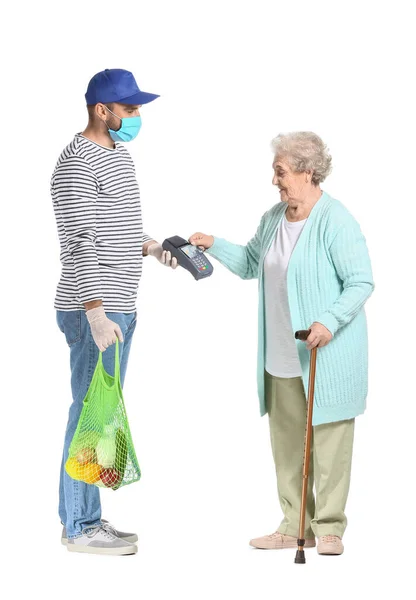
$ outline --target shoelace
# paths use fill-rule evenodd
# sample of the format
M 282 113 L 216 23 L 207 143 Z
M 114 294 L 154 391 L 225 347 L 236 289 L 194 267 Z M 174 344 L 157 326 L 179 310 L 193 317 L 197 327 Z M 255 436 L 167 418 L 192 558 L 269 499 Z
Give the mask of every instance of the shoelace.
M 105 521 L 103 521 L 101 527 L 105 530 L 109 532 L 111 534 L 117 537 L 117 532 L 115 528 L 109 522 Z
M 330 535 L 326 535 L 328 536 L 322 536 L 322 540 L 323 542 L 334 543 L 338 542 L 338 537 L 336 536 Z
M 112 540 L 116 537 L 113 533 L 106 528 L 106 524 L 102 525 L 98 525 L 86 528 L 82 531 L 82 534 L 88 536 L 86 537 L 91 538 L 95 536 L 101 531 L 103 532 L 105 538 Z
M 268 535 L 269 539 L 275 539 L 281 537 L 279 538 L 283 539 L 284 535 L 278 532 L 275 532 L 275 533 Z

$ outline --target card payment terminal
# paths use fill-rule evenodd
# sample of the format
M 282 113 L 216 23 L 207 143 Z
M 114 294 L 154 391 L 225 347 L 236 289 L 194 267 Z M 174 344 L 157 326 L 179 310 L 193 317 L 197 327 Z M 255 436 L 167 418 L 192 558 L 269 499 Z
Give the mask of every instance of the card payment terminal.
M 170 251 L 172 256 L 177 258 L 178 264 L 190 272 L 196 280 L 202 279 L 210 276 L 213 272 L 213 267 L 202 251 L 197 247 L 190 244 L 184 239 L 178 236 L 174 236 L 164 240 L 162 246 L 164 250 Z

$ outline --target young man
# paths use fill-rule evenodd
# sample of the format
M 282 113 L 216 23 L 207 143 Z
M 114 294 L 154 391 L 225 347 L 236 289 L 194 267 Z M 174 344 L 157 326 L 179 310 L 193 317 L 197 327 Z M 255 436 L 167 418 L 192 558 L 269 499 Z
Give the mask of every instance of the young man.
M 168 267 L 176 268 L 177 262 L 161 245 L 143 232 L 139 191 L 132 159 L 127 149 L 120 143 L 134 140 L 141 127 L 140 108 L 159 96 L 140 91 L 131 72 L 119 69 L 108 69 L 95 75 L 89 83 L 86 95 L 89 121 L 85 130 L 75 136 L 59 158 L 52 177 L 51 190 L 61 249 L 62 274 L 58 285 L 55 303 L 58 324 L 70 348 L 72 401 L 65 438 L 60 480 L 59 516 L 64 526 L 62 541 L 69 551 L 103 554 L 131 554 L 137 552 L 137 534 L 119 532 L 101 518 L 99 488 L 70 478 L 64 468 L 70 445 L 99 355 L 102 350 L 104 367 L 109 374 L 114 375 L 115 341 L 119 340 L 121 382 L 123 386 L 132 338 L 136 324 L 136 297 L 142 270 L 142 256 L 151 255 Z

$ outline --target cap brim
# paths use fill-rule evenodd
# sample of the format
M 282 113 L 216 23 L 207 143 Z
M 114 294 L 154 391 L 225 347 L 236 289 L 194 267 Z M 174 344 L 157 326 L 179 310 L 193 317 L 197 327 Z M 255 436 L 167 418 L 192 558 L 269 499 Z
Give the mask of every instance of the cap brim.
M 139 105 L 143 105 L 151 102 L 159 97 L 159 95 L 143 92 L 141 91 L 129 97 L 118 100 L 117 102 L 122 104 Z

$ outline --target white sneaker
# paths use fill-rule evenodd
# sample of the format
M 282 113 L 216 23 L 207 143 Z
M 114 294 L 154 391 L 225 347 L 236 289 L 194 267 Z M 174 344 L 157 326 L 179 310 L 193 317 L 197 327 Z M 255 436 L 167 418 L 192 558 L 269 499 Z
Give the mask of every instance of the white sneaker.
M 134 543 L 138 541 L 138 537 L 136 533 L 123 532 L 118 530 L 107 521 L 105 519 L 101 519 L 101 522 L 104 528 L 108 530 L 112 533 L 117 537 L 121 538 L 123 540 Z M 63 526 L 61 538 L 61 542 L 63 545 L 67 545 L 68 540 L 65 526 Z
M 135 544 L 121 539 L 102 526 L 98 525 L 90 528 L 86 528 L 80 536 L 68 539 L 67 546 L 68 551 L 73 552 L 113 555 L 127 555 L 137 553 L 138 549 Z

